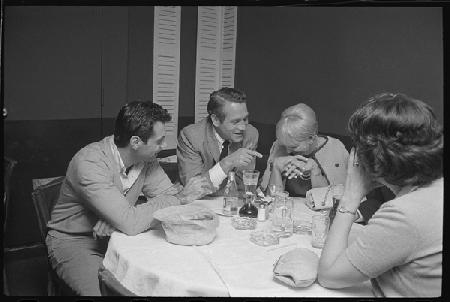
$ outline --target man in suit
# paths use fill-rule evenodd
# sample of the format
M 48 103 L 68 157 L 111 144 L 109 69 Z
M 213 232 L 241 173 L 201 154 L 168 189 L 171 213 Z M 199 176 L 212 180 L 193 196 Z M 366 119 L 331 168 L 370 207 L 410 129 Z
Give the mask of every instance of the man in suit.
M 178 138 L 177 154 L 180 180 L 183 185 L 193 176 L 204 175 L 211 181 L 216 190 L 215 195 L 221 195 L 226 184 L 226 179 L 229 171 L 235 171 L 238 188 L 242 190 L 242 170 L 255 168 L 255 157 L 262 158 L 261 154 L 255 151 L 258 141 L 258 130 L 247 122 L 249 114 L 247 110 L 245 93 L 233 88 L 222 88 L 210 94 L 210 99 L 207 105 L 208 116 L 199 122 L 190 125 L 182 129 Z
M 184 188 L 174 186 L 158 163 L 156 155 L 165 145 L 165 123 L 171 119 L 167 111 L 157 104 L 146 102 L 131 102 L 123 106 L 116 119 L 114 135 L 88 145 L 76 153 L 69 164 L 59 197 L 51 213 L 46 241 L 50 261 L 53 268 L 59 276 L 77 295 L 100 296 L 98 269 L 106 251 L 109 236 L 115 229 L 129 235 L 134 235 L 149 229 L 153 224 L 153 214 L 156 210 L 170 206 L 188 203 L 211 192 L 209 180 L 199 177 L 191 179 Z M 143 194 L 149 201 L 138 204 L 138 197 Z

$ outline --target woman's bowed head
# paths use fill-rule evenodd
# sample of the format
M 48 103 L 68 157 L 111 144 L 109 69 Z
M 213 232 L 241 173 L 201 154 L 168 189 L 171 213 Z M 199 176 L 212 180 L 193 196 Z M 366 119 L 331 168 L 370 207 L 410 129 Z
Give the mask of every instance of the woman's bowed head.
M 442 176 L 443 134 L 442 128 L 439 124 L 431 107 L 425 103 L 402 94 L 383 93 L 373 97 L 363 106 L 354 112 L 349 121 L 348 126 L 355 148 L 349 159 L 349 171 L 354 172 L 359 167 L 373 180 L 370 185 L 374 185 L 374 181 L 381 183 L 392 189 L 397 190 L 406 186 L 423 186 Z
M 423 102 L 403 94 L 382 93 L 370 99 L 351 115 L 348 126 L 354 145 L 348 159 L 346 180 L 344 193 L 321 255 L 318 273 L 318 279 L 321 285 L 330 288 L 344 288 L 371 279 L 374 291 L 377 296 L 439 296 L 441 292 L 442 272 L 443 185 L 443 131 L 430 106 Z M 349 235 L 355 215 L 363 197 L 371 190 L 381 184 L 386 186 L 397 196 L 393 200 L 386 202 L 375 214 L 354 240 L 348 242 Z

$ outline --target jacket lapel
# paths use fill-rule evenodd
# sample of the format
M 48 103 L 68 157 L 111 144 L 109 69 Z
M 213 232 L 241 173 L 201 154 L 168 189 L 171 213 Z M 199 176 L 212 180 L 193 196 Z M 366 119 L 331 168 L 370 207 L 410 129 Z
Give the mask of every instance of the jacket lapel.
M 204 142 L 204 150 L 207 150 L 210 154 L 213 159 L 214 159 L 214 163 L 218 163 L 220 155 L 218 144 L 218 142 L 214 134 L 213 130 L 213 126 L 209 119 L 207 117 L 205 131 L 205 136 L 206 138 Z

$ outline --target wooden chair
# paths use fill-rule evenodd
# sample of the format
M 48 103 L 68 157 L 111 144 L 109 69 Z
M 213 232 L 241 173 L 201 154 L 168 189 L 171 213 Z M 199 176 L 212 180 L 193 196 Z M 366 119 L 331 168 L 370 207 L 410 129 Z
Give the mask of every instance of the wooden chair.
M 33 179 L 33 189 L 32 196 L 33 204 L 35 209 L 42 241 L 45 245 L 45 241 L 47 234 L 47 224 L 50 219 L 51 212 L 58 199 L 61 186 L 65 178 L 63 175 L 58 177 L 45 179 Z M 47 292 L 49 296 L 60 295 L 76 295 L 70 288 L 56 273 L 52 268 L 50 261 L 48 261 L 47 288 Z
M 101 263 L 98 274 L 100 289 L 102 296 L 136 296 L 136 295 L 124 287 L 114 276 L 109 270 L 104 267 L 103 263 Z
M 4 199 L 3 197 L 4 203 L 4 209 L 3 214 L 4 212 L 3 231 L 5 235 L 6 229 L 9 209 L 10 193 L 10 181 L 12 174 L 14 168 L 17 163 L 16 161 L 8 157 L 4 157 Z M 9 296 L 9 289 L 7 280 L 6 267 L 5 263 L 3 263 L 3 276 L 4 294 Z M 5 253 L 5 248 L 4 251 Z

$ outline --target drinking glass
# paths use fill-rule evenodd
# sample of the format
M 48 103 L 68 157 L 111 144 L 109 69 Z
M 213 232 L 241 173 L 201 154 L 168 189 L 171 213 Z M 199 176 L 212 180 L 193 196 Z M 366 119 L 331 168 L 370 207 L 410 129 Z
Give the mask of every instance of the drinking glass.
M 323 248 L 328 232 L 330 223 L 330 219 L 327 214 L 326 216 L 320 213 L 312 216 L 312 246 L 316 248 Z
M 293 199 L 289 197 L 289 193 L 285 191 L 277 194 L 273 203 L 272 228 L 272 232 L 277 234 L 280 237 L 290 237 L 293 232 L 293 222 L 292 218 L 293 204 Z
M 244 193 L 250 192 L 254 195 L 256 195 L 256 189 L 258 181 L 259 175 L 259 171 L 257 170 L 244 170 L 243 173 Z

